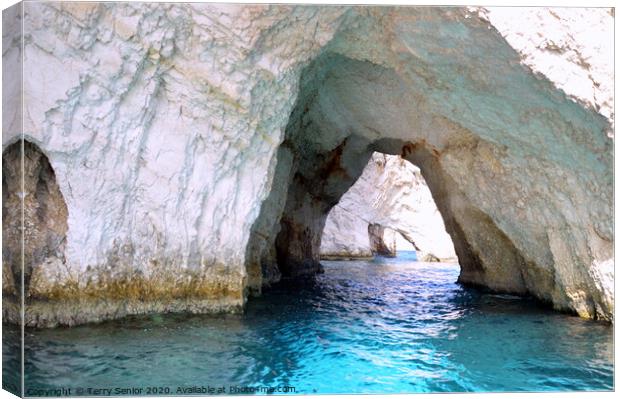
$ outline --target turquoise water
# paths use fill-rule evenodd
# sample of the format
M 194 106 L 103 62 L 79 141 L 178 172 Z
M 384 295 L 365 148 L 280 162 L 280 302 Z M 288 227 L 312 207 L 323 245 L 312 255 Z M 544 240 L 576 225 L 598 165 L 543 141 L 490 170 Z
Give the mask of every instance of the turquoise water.
M 314 283 L 275 289 L 251 300 L 244 315 L 159 315 L 130 318 L 81 327 L 26 331 L 26 389 L 33 395 L 52 388 L 71 388 L 74 395 L 78 389 L 112 389 L 111 394 L 126 393 L 115 389 L 130 388 L 165 394 L 199 393 L 222 387 L 227 394 L 233 385 L 246 393 L 249 388 L 267 387 L 304 393 L 403 393 L 424 392 L 609 390 L 613 388 L 613 339 L 611 326 L 549 311 L 528 300 L 510 296 L 486 294 L 457 285 L 458 265 L 414 262 L 408 253 L 397 258 L 368 261 L 324 262 L 325 271 Z M 11 362 L 11 350 L 5 343 L 4 362 Z M 108 391 L 91 391 L 90 394 L 104 394 Z

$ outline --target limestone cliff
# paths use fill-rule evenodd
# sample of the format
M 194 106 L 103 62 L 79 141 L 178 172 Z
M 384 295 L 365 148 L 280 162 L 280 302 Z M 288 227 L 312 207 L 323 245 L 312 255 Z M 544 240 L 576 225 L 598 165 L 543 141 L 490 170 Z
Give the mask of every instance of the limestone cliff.
M 419 259 L 434 258 L 446 261 L 456 261 L 456 256 L 452 242 L 445 229 L 443 221 L 419 168 L 397 156 L 375 153 L 365 167 L 361 176 L 355 183 L 342 197 L 337 205 L 332 208 L 327 218 L 320 247 L 321 255 L 331 258 L 338 257 L 369 257 L 372 253 L 368 231 L 369 225 L 376 224 L 397 232 L 409 242 L 409 250 L 417 249 Z M 386 237 L 384 241 L 393 242 L 395 237 Z
M 556 8 L 534 7 L 490 7 L 473 9 L 481 17 L 489 21 L 521 56 L 522 62 L 550 80 L 571 98 L 587 107 L 595 110 L 609 119 L 614 124 L 614 96 L 613 92 L 614 72 L 614 39 L 609 33 L 613 31 L 614 19 L 613 10 L 604 8 Z M 611 128 L 608 133 L 613 134 Z
M 451 236 L 462 268 L 460 281 L 503 292 L 530 293 L 559 309 L 610 321 L 613 317 L 613 180 L 610 99 L 600 101 L 598 88 L 591 108 L 545 68 L 533 70 L 537 57 L 523 57 L 530 47 L 514 48 L 512 38 L 476 9 L 422 7 L 336 7 L 269 5 L 26 2 L 3 12 L 3 60 L 4 76 L 3 159 L 22 136 L 35 150 L 40 192 L 9 188 L 20 168 L 3 166 L 3 214 L 17 213 L 11 204 L 26 204 L 35 216 L 45 195 L 58 197 L 51 212 L 55 234 L 40 234 L 53 240 L 31 247 L 42 251 L 28 270 L 26 324 L 32 325 L 72 324 L 150 311 L 230 311 L 242 308 L 249 293 L 259 293 L 263 284 L 278 277 L 308 276 L 318 271 L 321 236 L 328 213 L 361 174 L 373 152 L 398 155 L 420 168 Z M 5 320 L 19 320 L 18 303 L 12 294 L 21 290 L 18 282 L 3 278 Z M 566 17 L 552 9 L 539 9 L 540 38 L 546 37 L 546 21 Z M 580 22 L 561 23 L 552 35 L 568 38 Z M 12 270 L 7 253 L 15 253 L 11 239 L 3 241 L 3 270 Z M 42 219 L 34 216 L 26 229 L 46 229 Z M 595 77 L 596 86 L 612 87 L 612 81 Z M 570 47 L 585 36 L 577 35 L 561 44 Z M 591 73 L 594 68 L 573 68 L 575 74 Z M 606 10 L 597 16 L 609 22 L 613 15 Z M 598 44 L 584 42 L 578 52 Z M 580 57 L 566 57 L 566 62 L 576 64 Z M 611 30 L 601 36 L 611 41 Z

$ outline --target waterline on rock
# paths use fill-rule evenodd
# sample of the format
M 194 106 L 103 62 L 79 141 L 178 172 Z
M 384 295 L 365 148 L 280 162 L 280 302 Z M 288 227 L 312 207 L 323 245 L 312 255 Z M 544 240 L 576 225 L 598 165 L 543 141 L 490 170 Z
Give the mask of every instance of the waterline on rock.
M 370 393 L 607 390 L 613 388 L 613 353 L 612 328 L 608 325 L 553 312 L 526 298 L 489 294 L 465 288 L 455 283 L 459 270 L 456 264 L 414 262 L 404 253 L 398 259 L 378 258 L 373 261 L 322 261 L 326 272 L 316 277 L 314 283 L 275 287 L 249 302 L 245 314 L 191 315 L 172 314 L 129 317 L 119 320 L 68 328 L 26 330 L 26 388 L 39 389 L 78 387 L 136 387 L 156 385 L 170 388 L 173 395 L 179 387 L 209 386 L 216 387 L 295 387 L 295 393 Z M 12 350 L 4 339 L 4 362 L 11 360 Z M 6 325 L 7 334 L 19 333 Z

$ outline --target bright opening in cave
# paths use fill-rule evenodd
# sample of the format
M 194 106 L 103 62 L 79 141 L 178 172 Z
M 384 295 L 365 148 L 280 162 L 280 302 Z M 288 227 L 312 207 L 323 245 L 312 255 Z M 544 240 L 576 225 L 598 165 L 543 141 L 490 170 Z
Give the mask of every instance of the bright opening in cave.
M 398 155 L 391 155 L 374 152 L 359 178 L 349 189 L 329 212 L 322 235 L 320 251 L 321 259 L 351 259 L 368 258 L 375 255 L 388 256 L 396 256 L 397 251 L 415 251 L 418 260 L 455 262 L 457 260 L 452 241 L 445 228 L 444 222 L 423 176 L 418 168 Z
M 494 291 L 515 294 L 533 293 L 542 300 L 551 300 L 556 278 L 544 264 L 532 262 L 531 256 L 523 251 L 522 236 L 506 234 L 511 225 L 497 218 L 497 210 L 516 212 L 513 216 L 521 221 L 525 214 L 499 203 L 517 195 L 499 189 L 501 183 L 508 187 L 522 187 L 514 180 L 519 169 L 505 170 L 506 148 L 497 145 L 444 115 L 443 105 L 431 100 L 422 89 L 426 82 L 416 80 L 410 81 L 386 66 L 325 51 L 302 71 L 295 104 L 289 117 L 284 139 L 277 151 L 277 158 L 269 195 L 262 203 L 259 215 L 252 226 L 246 252 L 247 289 L 252 293 L 260 293 L 262 288 L 280 279 L 312 276 L 322 271 L 320 247 L 328 214 L 355 183 L 376 153 L 387 154 L 419 168 L 439 212 L 458 258 L 460 283 L 484 287 Z M 485 197 L 479 195 L 480 188 L 496 194 Z
M 425 231 L 426 237 L 437 237 L 431 230 L 438 226 L 452 249 L 449 255 L 436 255 L 437 250 L 430 250 L 434 257 L 452 259 L 459 253 L 460 281 L 477 283 L 486 277 L 480 256 L 485 254 L 468 236 L 470 231 L 485 231 L 496 237 L 496 227 L 465 197 L 440 161 L 440 155 L 432 144 L 435 131 L 452 132 L 459 127 L 446 125 L 444 120 L 430 118 L 420 108 L 422 101 L 410 93 L 394 73 L 378 65 L 354 60 L 326 52 L 303 71 L 300 81 L 299 93 L 287 125 L 284 140 L 277 151 L 277 163 L 269 196 L 262 204 L 259 216 L 252 227 L 246 256 L 247 286 L 251 293 L 260 293 L 262 287 L 267 286 L 283 277 L 292 278 L 311 276 L 321 271 L 321 245 L 334 240 L 321 238 L 331 209 L 338 206 L 343 196 L 358 180 L 369 163 L 384 168 L 386 163 L 398 162 L 400 167 L 411 168 L 411 178 L 406 179 L 389 189 L 406 190 L 428 183 L 427 191 L 431 212 L 439 222 L 429 224 Z M 505 262 L 507 273 L 494 273 L 493 277 L 501 280 L 497 287 L 507 281 L 514 289 L 521 258 L 515 257 L 514 265 Z M 509 242 L 498 240 L 490 244 L 499 248 L 494 253 L 512 255 L 514 251 Z M 421 249 L 434 247 L 438 240 L 431 240 L 423 244 L 422 236 L 408 239 Z M 378 223 L 385 227 L 421 219 L 417 217 L 394 217 L 399 223 Z M 368 225 L 377 223 L 376 219 L 358 230 L 368 241 Z M 398 209 L 398 205 L 386 202 L 380 207 Z M 400 234 L 410 234 L 411 228 L 400 228 Z M 489 241 L 484 238 L 484 246 L 488 247 Z M 464 142 L 458 146 L 477 144 Z

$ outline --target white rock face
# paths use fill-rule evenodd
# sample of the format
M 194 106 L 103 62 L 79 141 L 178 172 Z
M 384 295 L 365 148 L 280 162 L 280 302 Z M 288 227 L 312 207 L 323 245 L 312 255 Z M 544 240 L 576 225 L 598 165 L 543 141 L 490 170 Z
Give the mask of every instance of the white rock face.
M 582 317 L 613 319 L 613 293 L 608 290 L 613 260 L 613 189 L 611 124 L 604 93 L 610 93 L 611 81 L 593 78 L 603 89 L 592 90 L 602 115 L 569 99 L 549 71 L 545 79 L 521 64 L 528 47 L 514 49 L 485 19 L 461 8 L 269 6 L 265 5 L 28 2 L 3 12 L 4 78 L 13 77 L 4 91 L 3 151 L 23 136 L 46 155 L 68 211 L 62 266 L 52 261 L 34 265 L 26 316 L 28 325 L 70 324 L 150 311 L 188 310 L 198 312 L 240 309 L 250 291 L 254 292 L 279 273 L 292 276 L 315 272 L 323 228 L 329 210 L 357 179 L 374 151 L 401 156 L 420 167 L 451 236 L 462 267 L 461 281 L 505 292 L 531 293 L 559 309 L 578 312 Z M 590 20 L 575 17 L 575 23 L 564 23 L 562 32 L 585 31 Z M 7 320 L 17 320 L 19 314 L 8 299 L 3 311 Z M 580 42 L 575 51 L 583 55 L 590 45 Z M 578 41 L 556 39 L 552 42 L 572 46 Z M 545 21 L 536 32 L 545 38 Z M 24 109 L 18 103 L 22 82 Z M 549 12 L 539 18 L 556 18 Z
M 363 217 L 363 210 L 358 208 L 352 213 L 343 205 L 338 204 L 330 212 L 325 225 L 323 232 L 320 249 L 321 257 L 329 259 L 332 258 L 369 258 L 373 256 L 369 239 L 368 227 L 371 222 Z M 359 205 L 354 202 L 347 205 Z M 349 195 L 345 194 L 344 199 Z M 363 202 L 361 206 L 365 205 Z
M 487 19 L 522 57 L 522 62 L 534 71 L 542 74 L 573 99 L 601 113 L 613 123 L 614 119 L 614 43 L 612 34 L 614 22 L 613 10 L 608 8 L 558 8 L 536 7 L 488 7 L 471 10 L 478 11 L 479 16 Z M 611 129 L 608 134 L 614 134 Z
M 368 238 L 368 225 L 373 223 L 381 225 L 404 236 L 409 242 L 409 249 L 417 248 L 419 260 L 431 254 L 443 261 L 455 261 L 456 257 L 451 238 L 447 233 L 442 219 L 424 179 L 416 166 L 398 156 L 375 153 L 354 185 L 345 193 L 340 201 L 329 213 L 321 241 L 321 254 L 332 257 L 364 257 L 371 256 L 371 250 Z M 390 237 L 385 237 L 386 242 L 392 242 L 396 239 L 391 232 Z

